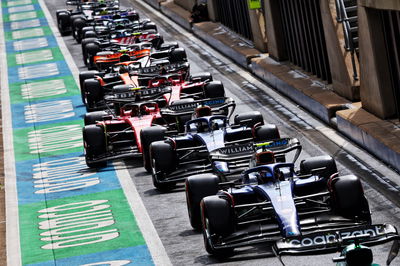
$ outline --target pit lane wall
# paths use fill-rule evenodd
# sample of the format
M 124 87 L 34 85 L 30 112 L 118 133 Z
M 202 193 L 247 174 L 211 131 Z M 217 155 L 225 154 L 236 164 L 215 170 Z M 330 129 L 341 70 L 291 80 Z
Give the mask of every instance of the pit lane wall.
M 55 36 L 59 32 L 54 32 L 45 15 L 47 11 L 43 3 L 37 0 L 1 1 L 2 9 L 1 19 L 2 59 L 2 94 L 5 148 L 5 165 L 7 208 L 7 256 L 9 265 L 153 265 L 153 261 L 147 245 L 126 197 L 113 166 L 98 171 L 87 169 L 83 155 L 82 128 L 85 109 L 81 103 L 79 89 Z

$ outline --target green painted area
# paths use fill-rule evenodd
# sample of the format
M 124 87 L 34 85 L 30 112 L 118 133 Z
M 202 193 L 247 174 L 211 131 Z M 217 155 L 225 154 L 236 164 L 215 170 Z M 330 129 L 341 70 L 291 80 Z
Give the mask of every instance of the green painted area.
M 25 51 L 16 53 L 8 54 L 7 55 L 7 59 L 8 65 L 9 67 L 13 67 L 22 64 L 18 64 L 17 60 L 17 56 L 21 57 L 21 55 L 25 57 L 39 55 L 39 57 L 37 56 L 35 57 L 38 59 L 33 62 L 26 62 L 22 65 L 27 65 L 36 63 L 41 62 L 57 61 L 61 61 L 64 60 L 63 56 L 59 48 L 55 47 L 56 48 L 49 48 L 31 51 Z M 52 58 L 50 58 L 46 60 L 46 58 L 40 58 L 40 56 L 44 51 L 48 51 L 49 49 L 51 52 Z M 36 61 L 39 60 L 41 61 Z
M 3 22 L 8 22 L 19 21 L 28 19 L 39 18 L 43 18 L 45 17 L 43 11 L 41 10 L 36 10 L 36 15 L 33 17 L 30 16 L 30 15 L 32 11 L 26 12 L 14 13 L 8 14 L 4 14 L 3 17 Z M 12 19 L 12 18 L 16 18 L 17 19 Z
M 9 31 L 5 32 L 5 36 L 7 42 L 8 41 L 20 40 L 34 37 L 38 37 L 36 36 L 31 36 L 23 38 L 15 39 L 14 39 L 12 34 L 13 32 L 24 31 L 28 31 L 29 33 L 29 29 L 25 29 L 21 30 Z M 43 33 L 45 33 L 41 36 L 45 36 L 52 35 L 52 33 L 51 29 L 47 26 L 44 26 L 40 28 L 43 29 Z M 36 27 L 35 29 L 37 29 Z
M 25 83 L 27 82 L 10 84 L 10 96 L 12 104 L 30 101 L 43 100 L 55 98 L 71 96 L 80 94 L 80 90 L 72 76 L 60 76 L 56 78 L 52 77 L 47 79 L 36 80 L 31 82 Z
M 36 4 L 39 2 L 36 0 L 29 0 L 31 1 L 25 0 L 14 0 L 10 1 L 2 1 L 1 5 L 3 9 L 4 8 L 13 7 L 24 5 L 31 4 Z
M 83 124 L 83 119 L 62 123 L 57 123 L 49 125 L 24 128 L 22 129 L 14 130 L 14 148 L 16 161 L 20 161 L 34 159 L 40 155 L 40 157 L 45 157 L 75 152 L 83 152 L 82 130 Z
M 76 197 L 69 197 L 57 200 L 19 206 L 22 261 L 23 264 L 37 263 L 69 257 L 135 246 L 144 245 L 145 242 L 134 217 L 129 210 L 130 208 L 122 189 L 115 190 Z M 39 223 L 47 220 L 37 217 L 43 214 L 37 212 L 47 208 L 68 204 L 82 202 L 92 201 L 95 200 L 108 200 L 105 204 L 112 206 L 105 211 L 111 209 L 114 224 L 100 228 L 90 229 L 92 226 L 87 226 L 85 231 L 67 233 L 68 231 L 84 229 L 84 227 L 68 228 L 68 225 L 60 223 L 51 229 L 62 229 L 57 232 L 53 232 L 53 238 L 57 236 L 62 237 L 70 237 L 70 239 L 76 239 L 78 235 L 103 232 L 107 230 L 117 229 L 119 236 L 110 240 L 73 247 L 67 247 L 56 249 L 43 249 L 45 245 L 51 243 L 40 239 L 46 237 L 39 235 L 49 231 L 49 229 L 43 230 L 39 228 Z M 59 212 L 57 214 L 75 213 L 79 211 L 89 210 L 91 208 L 87 207 L 78 209 Z M 54 239 L 53 241 L 56 247 L 61 240 Z M 74 244 L 87 242 L 88 240 L 75 241 Z M 79 218 L 69 218 L 68 222 L 71 226 L 71 220 L 80 219 Z M 105 218 L 110 222 L 111 218 Z M 102 218 L 91 218 L 99 220 Z M 93 215 L 84 217 L 91 217 Z

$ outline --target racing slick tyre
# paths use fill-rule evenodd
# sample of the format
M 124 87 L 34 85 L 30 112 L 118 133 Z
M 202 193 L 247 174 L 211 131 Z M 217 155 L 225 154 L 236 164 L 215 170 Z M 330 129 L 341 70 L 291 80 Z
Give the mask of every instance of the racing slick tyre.
M 95 31 L 91 30 L 83 30 L 82 35 L 82 42 L 84 39 L 91 38 L 95 38 L 97 37 L 97 33 L 96 35 Z
M 158 50 L 160 47 L 164 42 L 163 37 L 161 36 L 157 36 L 157 37 L 153 39 L 150 41 L 155 49 Z
M 170 52 L 169 59 L 170 62 L 173 63 L 185 61 L 187 60 L 187 56 L 186 52 L 184 48 L 177 48 L 175 49 L 174 49 Z
M 96 111 L 94 112 L 90 112 L 85 114 L 84 119 L 84 125 L 91 125 L 95 124 L 99 121 L 103 121 L 104 119 L 104 117 L 108 116 L 108 113 L 105 111 Z
M 371 216 L 368 202 L 365 197 L 361 182 L 357 176 L 353 175 L 347 175 L 345 176 L 341 176 L 335 177 L 329 180 L 328 187 L 330 192 L 331 198 L 331 203 L 332 207 L 336 213 L 346 218 L 350 218 L 359 221 L 364 221 L 371 224 Z
M 58 12 L 57 10 L 57 23 L 60 34 L 63 36 L 67 35 L 70 31 L 68 28 L 69 27 L 70 17 L 67 11 L 62 11 Z
M 211 238 L 226 237 L 234 232 L 234 211 L 231 205 L 227 200 L 216 195 L 204 197 L 200 204 L 203 234 L 204 241 L 206 250 L 209 254 L 219 257 L 227 257 L 233 254 L 233 248 L 223 248 L 215 249 L 211 243 L 213 242 Z
M 107 161 L 97 162 L 92 162 L 92 160 L 99 156 L 104 155 L 106 151 L 106 143 L 104 131 L 100 126 L 92 125 L 88 125 L 83 128 L 83 138 L 85 153 L 85 158 L 87 166 L 91 168 L 99 168 L 107 166 Z
M 300 171 L 301 175 L 313 174 L 317 174 L 322 177 L 323 177 L 327 180 L 334 174 L 338 172 L 335 161 L 331 156 L 327 155 L 321 155 L 323 156 L 319 156 L 308 158 L 300 162 Z
M 254 130 L 255 136 L 255 141 L 266 141 L 270 140 L 279 139 L 280 138 L 280 134 L 278 129 L 276 125 L 272 124 L 264 124 L 264 125 L 257 127 Z
M 185 182 L 186 200 L 188 211 L 189 219 L 192 227 L 196 230 L 200 230 L 202 225 L 201 221 L 200 204 L 201 201 L 204 197 L 214 195 L 218 192 L 219 186 L 218 187 L 219 179 L 216 175 L 210 174 L 201 174 L 188 177 Z
M 264 120 L 263 117 L 261 113 L 257 111 L 251 111 L 253 112 L 248 112 L 239 114 L 234 117 L 234 124 L 248 127 L 252 127 L 257 124 L 261 124 L 262 125 L 264 124 Z
M 179 46 L 178 42 L 170 42 L 166 43 L 162 43 L 164 44 L 160 45 L 159 50 L 168 50 L 172 49 L 179 48 Z
M 81 92 L 82 102 L 85 103 L 85 98 L 83 86 L 84 86 L 84 81 L 88 79 L 92 79 L 97 75 L 100 73 L 97 71 L 84 71 L 79 73 L 79 78 L 80 88 Z
M 83 55 L 85 63 L 85 64 L 88 68 L 89 69 L 93 69 L 96 67 L 94 62 L 94 58 L 96 55 L 100 50 L 99 45 L 95 43 L 87 43 L 85 47 L 85 52 Z
M 84 81 L 84 86 L 83 86 L 85 97 L 85 101 L 87 112 L 94 111 L 97 102 L 98 102 L 103 99 L 104 94 L 103 87 L 101 86 L 99 81 L 95 79 L 89 79 Z
M 147 172 L 151 173 L 152 167 L 151 168 L 150 149 L 149 151 L 151 143 L 156 141 L 163 140 L 165 136 L 165 134 L 167 130 L 165 127 L 157 126 L 153 126 L 155 127 L 148 127 L 141 130 L 140 135 L 142 149 L 143 165 Z
M 82 31 L 81 33 L 82 28 L 86 25 L 86 21 L 84 18 L 80 17 L 74 19 L 72 23 L 72 27 L 73 35 L 77 42 L 80 43 L 81 43 L 82 37 Z
M 202 72 L 200 73 L 192 74 L 189 79 L 192 82 L 208 82 L 213 81 L 213 78 L 211 73 L 209 72 Z
M 162 182 L 166 175 L 167 175 L 176 169 L 177 160 L 176 156 L 176 152 L 170 143 L 163 141 L 157 141 L 150 144 L 150 154 L 152 170 L 152 178 L 154 187 L 162 191 L 166 191 L 170 190 L 175 186 L 175 182 Z
M 212 81 L 205 84 L 204 89 L 204 94 L 205 98 L 218 98 L 225 97 L 225 91 L 222 82 L 218 81 Z
M 92 43 L 93 43 L 97 40 L 99 39 L 95 38 L 85 38 L 83 39 L 82 39 L 81 43 L 81 47 L 83 56 L 85 56 L 85 51 L 86 51 L 85 49 L 87 44 Z
M 145 23 L 142 27 L 142 31 L 153 30 L 155 30 L 157 33 L 157 27 L 155 23 L 153 22 L 147 22 L 149 23 Z

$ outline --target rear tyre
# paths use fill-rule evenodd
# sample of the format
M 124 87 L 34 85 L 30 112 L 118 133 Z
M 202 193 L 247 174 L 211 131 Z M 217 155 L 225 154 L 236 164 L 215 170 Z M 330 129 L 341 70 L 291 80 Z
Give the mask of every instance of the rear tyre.
M 155 30 L 153 31 L 157 32 L 157 27 L 155 23 L 153 22 L 147 22 L 149 23 L 145 23 L 142 28 L 143 31 L 150 30 Z
M 68 35 L 67 34 L 71 31 L 68 29 L 69 25 L 70 17 L 68 13 L 61 13 L 57 14 L 57 22 L 59 31 L 62 36 Z
M 94 112 L 90 112 L 85 114 L 84 118 L 84 122 L 85 126 L 88 125 L 93 125 L 97 123 L 99 121 L 103 121 L 105 116 L 106 116 L 109 114 L 105 111 L 96 111 Z
M 209 72 L 200 72 L 202 73 L 197 73 L 190 76 L 189 80 L 192 82 L 208 82 L 213 81 L 213 77 L 211 73 Z
M 204 92 L 205 98 L 218 98 L 225 97 L 225 91 L 222 82 L 218 81 L 210 81 L 212 82 L 208 82 L 204 87 Z
M 74 18 L 72 25 L 73 35 L 77 42 L 80 43 L 81 43 L 82 37 L 82 29 L 86 24 L 86 22 L 84 18 L 79 17 L 75 19 Z
M 150 146 L 152 142 L 163 140 L 165 136 L 166 128 L 159 126 L 155 126 L 153 127 L 149 127 L 145 128 L 140 132 L 140 136 L 142 148 L 143 165 L 147 172 L 151 173 L 152 169 L 151 165 L 150 152 Z
M 82 102 L 85 103 L 85 96 L 83 87 L 84 85 L 84 81 L 88 79 L 92 79 L 100 72 L 96 71 L 84 71 L 79 73 L 80 90 L 81 92 Z
M 185 48 L 178 48 L 174 49 L 170 52 L 169 59 L 170 62 L 173 63 L 185 61 L 187 60 L 187 55 L 185 50 L 183 49 Z
M 85 64 L 88 68 L 89 69 L 94 69 L 96 68 L 94 60 L 94 58 L 96 55 L 100 50 L 99 45 L 95 43 L 88 43 L 85 47 L 85 52 L 84 56 Z
M 279 139 L 280 137 L 279 131 L 276 125 L 272 124 L 266 124 L 259 127 L 255 128 L 255 140 L 258 141 L 266 141 L 270 140 Z
M 218 192 L 218 188 L 219 179 L 216 175 L 208 174 L 200 174 L 198 175 L 190 176 L 186 179 L 185 186 L 186 196 L 186 200 L 188 211 L 189 219 L 192 227 L 196 230 L 200 230 L 202 224 L 201 220 L 200 205 L 201 200 L 205 197 L 214 195 Z
M 87 110 L 88 111 L 94 111 L 95 107 L 96 107 L 97 103 L 103 99 L 104 95 L 103 87 L 101 86 L 99 81 L 95 79 L 89 79 L 84 81 L 84 87 L 83 85 L 85 96 L 85 102 Z
M 107 161 L 101 162 L 92 162 L 92 160 L 97 158 L 100 156 L 105 155 L 106 151 L 106 143 L 104 131 L 100 126 L 92 125 L 88 125 L 83 128 L 83 138 L 85 153 L 85 158 L 87 166 L 91 168 L 96 168 L 107 167 Z
M 327 155 L 322 155 L 324 156 L 318 156 L 309 158 L 300 162 L 300 173 L 303 175 L 310 174 L 314 173 L 319 175 L 327 180 L 334 174 L 338 172 L 335 161 L 334 160 L 331 156 Z M 322 169 L 318 171 L 312 171 L 316 169 Z M 326 168 L 324 169 L 321 168 Z
M 234 118 L 234 124 L 248 127 L 252 127 L 255 125 L 260 123 L 261 125 L 264 124 L 264 120 L 262 115 L 260 112 L 256 111 L 251 111 L 253 112 L 248 112 L 236 115 Z
M 201 207 L 202 222 L 203 228 L 203 236 L 206 250 L 208 253 L 218 257 L 227 257 L 232 255 L 234 250 L 233 248 L 229 248 L 215 249 L 211 243 L 213 242 L 213 238 L 226 237 L 234 232 L 234 216 L 233 209 L 231 205 L 227 200 L 215 195 L 203 198 L 200 205 Z

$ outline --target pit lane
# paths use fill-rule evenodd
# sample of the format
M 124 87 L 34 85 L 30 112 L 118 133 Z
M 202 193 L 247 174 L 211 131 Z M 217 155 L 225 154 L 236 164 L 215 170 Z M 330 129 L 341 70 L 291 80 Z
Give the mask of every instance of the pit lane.
M 141 1 L 121 2 L 126 6 L 132 5 L 139 10 L 141 17 L 148 17 L 156 23 L 161 33 L 166 41 L 178 40 L 180 46 L 186 49 L 191 66 L 192 73 L 206 71 L 211 72 L 215 80 L 221 80 L 224 84 L 228 95 L 234 98 L 237 104 L 236 113 L 254 110 L 260 110 L 267 122 L 277 124 L 283 137 L 297 137 L 303 145 L 303 152 L 299 160 L 309 157 L 326 153 L 332 155 L 336 160 L 341 175 L 352 173 L 362 177 L 366 194 L 369 201 L 374 223 L 390 223 L 400 228 L 398 189 L 396 185 L 396 180 L 400 180 L 397 174 L 377 160 L 342 137 L 322 123 L 309 115 L 300 108 L 253 77 L 247 72 L 171 21 L 164 18 L 162 14 L 150 8 Z M 126 165 L 132 178 L 171 261 L 175 265 L 201 265 L 208 264 L 241 265 L 245 263 L 249 265 L 279 265 L 279 261 L 265 246 L 251 247 L 239 250 L 235 256 L 225 261 L 218 260 L 208 255 L 204 249 L 201 234 L 192 230 L 188 222 L 183 185 L 169 193 L 161 193 L 154 189 L 150 177 L 142 168 L 140 160 L 125 160 Z M 282 257 L 283 262 L 287 265 L 333 265 L 331 259 L 335 254 L 310 256 Z M 63 37 L 80 71 L 86 70 L 83 64 L 80 47 L 71 36 Z M 375 262 L 384 264 L 388 251 L 388 245 L 374 247 Z M 45 0 L 55 20 L 55 11 L 60 3 L 54 0 Z M 398 257 L 392 264 L 400 263 Z

